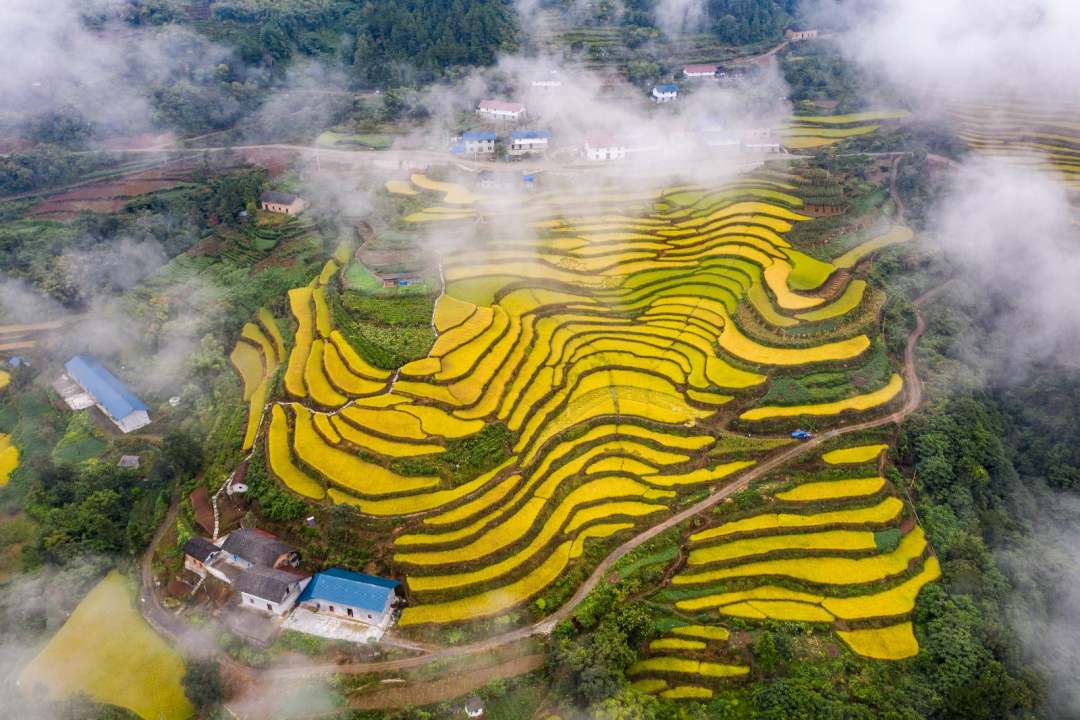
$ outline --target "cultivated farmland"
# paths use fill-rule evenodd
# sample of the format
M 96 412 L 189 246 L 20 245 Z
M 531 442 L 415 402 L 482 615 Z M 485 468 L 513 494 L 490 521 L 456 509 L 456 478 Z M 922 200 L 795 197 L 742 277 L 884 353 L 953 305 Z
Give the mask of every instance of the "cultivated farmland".
M 19 686 L 24 693 L 33 694 L 43 691 L 51 699 L 64 699 L 81 692 L 100 703 L 119 706 L 132 711 L 145 720 L 184 720 L 194 715 L 194 710 L 186 698 L 180 683 L 184 670 L 183 660 L 159 635 L 148 626 L 131 603 L 127 582 L 120 573 L 113 571 L 87 595 L 44 649 L 22 672 L 19 678 Z
M 525 200 L 500 201 L 420 175 L 387 184 L 387 190 L 433 202 L 406 220 L 427 223 L 528 223 L 538 237 L 471 244 L 442 258 L 443 291 L 431 322 L 438 335 L 428 354 L 393 373 L 374 366 L 334 323 L 335 261 L 311 285 L 289 291 L 296 340 L 284 361 L 284 398 L 273 407 L 265 444 L 269 467 L 287 489 L 309 498 L 350 505 L 372 519 L 395 519 L 390 561 L 407 583 L 410 603 L 399 619 L 403 628 L 470 622 L 555 608 L 572 590 L 573 569 L 595 563 L 598 551 L 670 516 L 673 510 L 754 466 L 802 422 L 835 423 L 886 411 L 903 394 L 903 382 L 889 367 L 856 385 L 845 378 L 874 360 L 875 318 L 860 313 L 862 291 L 819 320 L 802 314 L 827 302 L 817 292 L 838 268 L 794 249 L 784 236 L 805 217 L 793 183 L 775 173 L 716 189 L 698 187 L 575 196 L 538 193 Z M 673 587 L 693 585 L 708 596 L 728 577 L 786 574 L 793 583 L 846 585 L 891 580 L 922 560 L 927 546 L 917 528 L 893 552 L 876 554 L 873 530 L 900 522 L 904 507 L 875 473 L 852 473 L 849 477 L 786 488 L 775 511 L 721 525 L 690 541 L 702 565 L 675 576 Z M 665 680 L 650 686 L 676 697 L 700 697 L 748 671 L 720 648 L 728 633 L 707 617 L 660 641 L 635 672 Z M 715 604 L 743 617 L 779 617 L 825 623 L 838 616 L 817 602 L 768 597 Z M 775 375 L 807 372 L 831 376 L 823 401 L 787 406 L 761 402 Z M 234 360 L 248 389 L 268 374 L 268 363 Z M 459 465 L 493 431 L 501 438 L 464 472 Z M 768 338 L 736 321 L 748 308 L 772 333 Z M 800 561 L 793 555 L 836 551 L 841 556 L 824 563 Z M 779 551 L 788 565 L 760 569 L 757 561 Z M 707 545 L 741 542 L 709 558 Z M 251 346 L 265 359 L 268 346 L 254 337 Z

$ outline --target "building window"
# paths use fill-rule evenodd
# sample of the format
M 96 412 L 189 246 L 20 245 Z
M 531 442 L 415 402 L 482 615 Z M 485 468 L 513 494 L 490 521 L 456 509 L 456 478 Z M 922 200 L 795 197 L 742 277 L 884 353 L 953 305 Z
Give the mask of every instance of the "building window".
M 272 604 L 271 603 L 267 603 L 267 610 L 272 612 L 273 610 Z
M 350 618 L 354 616 L 354 612 L 352 608 L 348 608 L 347 610 L 347 614 Z
M 332 614 L 335 610 L 335 609 L 333 605 L 329 605 L 329 610 Z
M 372 619 L 373 616 L 370 614 L 367 615 L 368 619 Z
M 254 598 L 249 598 L 249 603 L 254 604 L 255 602 Z

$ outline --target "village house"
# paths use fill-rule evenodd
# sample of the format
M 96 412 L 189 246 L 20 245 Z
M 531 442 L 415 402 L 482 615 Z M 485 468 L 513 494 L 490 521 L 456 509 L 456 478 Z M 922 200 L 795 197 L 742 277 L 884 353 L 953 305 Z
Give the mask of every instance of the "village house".
M 299 553 L 293 547 L 270 534 L 256 529 L 240 528 L 230 533 L 221 545 L 224 559 L 231 564 L 244 569 L 255 567 L 278 569 L 298 566 L 300 559 Z
M 677 84 L 671 83 L 666 84 L 659 84 L 653 87 L 651 95 L 653 102 L 660 103 L 666 103 L 676 101 L 678 94 L 678 88 Z
M 591 161 L 605 161 L 625 158 L 629 149 L 627 141 L 613 134 L 605 133 L 592 133 L 586 136 L 583 152 L 585 159 Z
M 210 568 L 221 555 L 221 548 L 206 539 L 199 537 L 193 537 L 184 543 L 183 547 L 185 568 L 200 577 L 205 577 L 209 573 L 228 582 L 227 577 L 219 571 L 215 572 Z
M 328 614 L 384 628 L 389 625 L 393 617 L 393 610 L 398 598 L 397 591 L 400 583 L 395 580 L 348 571 L 340 568 L 330 568 L 314 575 L 298 599 L 300 606 L 310 611 Z
M 81 410 L 95 406 L 125 434 L 150 424 L 147 406 L 95 358 L 88 356 L 74 356 L 65 365 L 65 371 L 53 386 L 72 410 Z
M 682 70 L 684 77 L 689 79 L 706 78 L 711 78 L 716 77 L 718 69 L 718 65 L 714 64 L 695 64 L 684 66 Z
M 461 151 L 469 155 L 475 156 L 480 155 L 493 155 L 495 152 L 495 146 L 497 138 L 496 133 L 488 131 L 468 131 L 463 134 L 460 145 Z
M 790 41 L 798 41 L 817 38 L 819 35 L 819 30 L 804 27 L 796 24 L 789 27 L 785 32 L 785 38 Z
M 283 615 L 292 610 L 301 594 L 310 582 L 310 577 L 279 569 L 263 567 L 251 567 L 238 574 L 232 585 L 239 594 L 241 606 L 245 608 L 268 612 L 277 615 Z
M 558 88 L 562 86 L 562 81 L 555 77 L 551 77 L 547 78 L 532 79 L 530 83 L 532 88 L 547 90 Z
M 549 130 L 519 130 L 511 132 L 511 142 L 508 152 L 512 155 L 539 154 L 545 152 L 548 148 L 551 135 Z
M 468 718 L 482 718 L 484 715 L 484 705 L 481 699 L 476 696 L 470 696 L 466 701 L 464 707 L 465 713 Z
M 403 272 L 401 273 L 377 273 L 377 276 L 381 282 L 383 288 L 408 287 L 415 284 L 420 281 L 420 276 L 414 273 Z
M 293 194 L 273 191 L 264 191 L 260 196 L 260 206 L 262 210 L 280 214 L 297 215 L 303 212 L 308 206 L 307 201 Z
M 477 113 L 483 118 L 491 120 L 505 122 L 517 122 L 523 120 L 526 116 L 526 108 L 523 104 L 516 102 L 496 100 L 484 100 L 479 103 Z

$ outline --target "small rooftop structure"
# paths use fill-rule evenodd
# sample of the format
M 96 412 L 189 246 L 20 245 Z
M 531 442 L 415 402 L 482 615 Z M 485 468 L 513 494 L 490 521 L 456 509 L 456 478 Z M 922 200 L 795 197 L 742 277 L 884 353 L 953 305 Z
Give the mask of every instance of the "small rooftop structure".
M 294 194 L 267 190 L 261 193 L 260 198 L 260 206 L 264 211 L 290 215 L 297 215 L 304 211 L 308 206 L 308 202 Z
M 290 545 L 265 532 L 253 529 L 240 528 L 230 533 L 221 547 L 229 556 L 233 563 L 245 567 L 279 568 L 285 566 L 296 567 L 299 563 L 299 553 Z
M 65 365 L 66 375 L 84 392 L 71 395 L 70 399 L 59 386 L 63 379 L 54 384 L 71 409 L 82 409 L 92 404 L 96 405 L 122 432 L 127 433 L 140 428 L 150 423 L 147 406 L 116 377 L 93 357 L 80 355 L 72 358 Z M 90 403 L 86 404 L 86 397 L 90 399 Z
M 140 465 L 140 456 L 136 455 L 122 455 L 117 464 L 119 468 L 132 469 L 137 469 Z

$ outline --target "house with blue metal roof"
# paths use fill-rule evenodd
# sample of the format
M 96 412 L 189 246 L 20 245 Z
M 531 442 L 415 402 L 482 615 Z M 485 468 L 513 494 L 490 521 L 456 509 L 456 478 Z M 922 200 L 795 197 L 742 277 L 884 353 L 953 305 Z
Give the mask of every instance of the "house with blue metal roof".
M 349 571 L 338 568 L 330 568 L 314 575 L 299 598 L 299 605 L 308 610 L 356 620 L 367 624 L 385 627 L 391 622 L 399 581 Z
M 661 103 L 671 102 L 677 99 L 678 93 L 678 85 L 673 83 L 667 84 L 659 84 L 653 87 L 652 92 L 652 99 L 654 102 Z
M 66 374 L 121 431 L 127 433 L 140 428 L 150 423 L 147 406 L 128 388 L 97 360 L 93 357 L 80 355 L 72 358 L 65 365 Z M 68 404 L 75 408 L 70 400 Z
M 497 133 L 489 131 L 468 131 L 463 134 L 459 144 L 463 152 L 470 155 L 491 155 L 495 153 L 495 145 L 497 138 Z
M 511 133 L 511 140 L 508 152 L 512 155 L 517 155 L 541 153 L 547 150 L 551 136 L 550 130 L 534 129 L 532 130 L 516 130 Z

